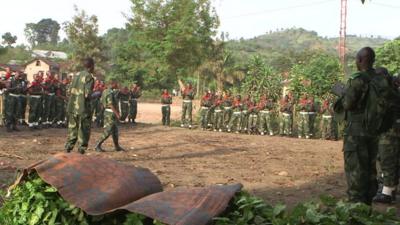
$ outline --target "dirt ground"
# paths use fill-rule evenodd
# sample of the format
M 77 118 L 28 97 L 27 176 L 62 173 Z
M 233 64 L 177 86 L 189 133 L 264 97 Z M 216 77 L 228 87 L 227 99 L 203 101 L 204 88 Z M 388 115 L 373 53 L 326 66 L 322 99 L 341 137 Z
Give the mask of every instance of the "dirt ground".
M 90 142 L 90 149 L 87 154 L 110 158 L 121 162 L 151 169 L 161 180 L 166 189 L 181 186 L 202 186 L 214 184 L 242 183 L 245 189 L 263 198 L 270 203 L 285 203 L 290 205 L 317 197 L 322 194 L 331 194 L 338 197 L 345 197 L 345 179 L 343 173 L 342 142 L 315 140 L 306 140 L 291 138 L 242 135 L 164 127 L 156 124 L 160 122 L 160 106 L 156 104 L 139 104 L 138 126 L 120 125 L 120 143 L 126 148 L 127 152 L 112 152 L 112 144 L 110 139 L 105 144 L 106 153 L 94 153 L 93 146 L 103 130 L 94 128 Z M 66 129 L 49 129 L 32 132 L 26 129 L 18 133 L 7 133 L 0 127 L 0 188 L 5 188 L 13 178 L 16 169 L 21 168 L 56 153 L 63 151 L 63 147 L 66 137 Z M 179 106 L 173 106 L 173 119 L 179 119 Z

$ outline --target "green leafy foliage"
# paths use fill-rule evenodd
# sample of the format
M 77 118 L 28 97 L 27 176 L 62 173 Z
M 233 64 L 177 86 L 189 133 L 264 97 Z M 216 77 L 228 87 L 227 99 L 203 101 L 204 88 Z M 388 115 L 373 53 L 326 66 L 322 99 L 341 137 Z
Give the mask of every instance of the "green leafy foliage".
M 4 44 L 8 45 L 9 46 L 10 46 L 16 43 L 17 38 L 18 37 L 14 35 L 14 36 L 9 32 L 7 32 L 2 35 L 3 43 Z
M 249 94 L 254 97 L 258 98 L 262 95 L 265 94 L 277 101 L 282 92 L 282 76 L 278 73 L 271 67 L 266 64 L 260 56 L 256 56 L 251 59 L 246 67 L 247 73 L 242 83 L 241 88 L 241 92 L 244 94 Z
M 319 202 L 309 202 L 297 205 L 293 210 L 287 211 L 285 205 L 278 205 L 274 206 L 268 205 L 262 200 L 247 193 L 243 192 L 235 197 L 230 207 L 225 214 L 220 217 L 214 218 L 214 225 L 303 225 L 373 225 L 377 224 L 382 225 L 399 225 L 400 221 L 396 216 L 395 209 L 388 209 L 386 213 L 380 213 L 371 209 L 370 207 L 364 204 L 357 204 L 347 203 L 343 201 L 339 201 L 329 196 L 323 196 Z
M 341 67 L 338 59 L 330 55 L 319 53 L 321 54 L 316 54 L 309 59 L 293 66 L 290 72 L 290 88 L 294 93 L 295 95 L 299 96 L 305 93 L 309 94 L 313 96 L 326 96 L 330 91 L 334 83 L 340 80 L 343 76 L 341 71 Z
M 393 40 L 393 41 L 385 43 L 385 45 L 384 46 L 377 49 L 376 52 L 377 65 L 380 66 L 386 67 L 391 73 L 400 73 L 400 40 Z
M 58 34 L 60 29 L 60 24 L 56 21 L 49 18 L 45 19 L 41 19 L 38 23 L 27 23 L 25 27 L 25 34 L 26 38 L 31 45 L 31 47 L 35 47 L 37 45 L 50 43 L 54 45 L 57 44 L 59 38 Z

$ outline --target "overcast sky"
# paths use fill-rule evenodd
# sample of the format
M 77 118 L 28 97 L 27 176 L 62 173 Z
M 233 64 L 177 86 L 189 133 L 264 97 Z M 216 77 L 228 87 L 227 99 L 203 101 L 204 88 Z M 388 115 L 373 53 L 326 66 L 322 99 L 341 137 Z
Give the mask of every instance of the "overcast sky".
M 340 0 L 213 0 L 213 4 L 216 8 L 221 21 L 220 31 L 228 32 L 231 39 L 248 38 L 263 34 L 269 31 L 281 28 L 302 27 L 306 29 L 317 31 L 321 36 L 338 37 L 340 17 Z M 115 27 L 124 27 L 126 20 L 123 14 L 130 14 L 130 0 L 115 0 L 109 1 L 101 0 L 8 0 L 1 2 L 0 23 L 0 34 L 8 32 L 18 36 L 18 43 L 26 43 L 24 35 L 25 24 L 31 22 L 37 22 L 43 18 L 51 18 L 61 23 L 70 20 L 74 14 L 73 5 L 77 5 L 79 9 L 84 9 L 89 14 L 96 14 L 99 19 L 100 33 L 104 33 L 109 29 Z M 389 38 L 400 36 L 400 30 L 398 26 L 400 19 L 400 0 L 367 0 L 366 4 L 362 5 L 359 0 L 348 0 L 349 4 L 348 13 L 348 34 L 367 35 L 378 35 Z M 63 31 L 60 37 L 65 37 Z

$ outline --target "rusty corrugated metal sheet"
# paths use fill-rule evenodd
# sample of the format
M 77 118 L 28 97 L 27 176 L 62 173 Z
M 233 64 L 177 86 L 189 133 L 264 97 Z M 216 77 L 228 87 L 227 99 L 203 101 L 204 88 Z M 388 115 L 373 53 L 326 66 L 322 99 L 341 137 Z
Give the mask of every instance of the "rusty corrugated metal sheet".
M 36 170 L 40 177 L 47 183 L 58 189 L 58 191 L 63 198 L 70 203 L 80 208 L 90 215 L 99 215 L 113 211 L 117 208 L 130 203 L 151 194 L 162 191 L 162 187 L 161 183 L 157 177 L 147 169 L 127 165 L 108 159 L 92 156 L 85 156 L 75 153 L 66 154 L 62 153 L 53 156 L 32 166 L 26 170 Z
M 242 188 L 242 184 L 236 184 L 232 185 L 219 185 L 201 188 L 178 188 L 171 190 L 154 194 L 146 197 L 121 208 L 132 212 L 136 212 L 170 225 L 206 225 L 215 217 L 224 212 L 233 196 Z
M 159 179 L 147 169 L 122 164 L 110 159 L 73 153 L 66 154 L 61 153 L 39 162 L 25 169 L 23 174 L 16 182 L 16 186 L 31 171 L 35 170 L 44 181 L 56 188 L 62 197 L 68 202 L 80 208 L 90 215 L 100 215 L 119 210 L 127 210 L 131 212 L 138 213 L 170 225 L 205 225 L 224 211 L 235 194 L 242 189 L 242 184 L 224 185 L 218 185 L 201 188 L 178 188 L 163 192 Z

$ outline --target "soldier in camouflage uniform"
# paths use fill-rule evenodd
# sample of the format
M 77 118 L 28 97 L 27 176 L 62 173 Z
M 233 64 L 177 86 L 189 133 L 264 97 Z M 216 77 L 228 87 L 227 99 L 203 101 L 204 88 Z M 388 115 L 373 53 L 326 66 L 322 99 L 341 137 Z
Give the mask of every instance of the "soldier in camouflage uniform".
M 293 105 L 292 101 L 287 94 L 281 101 L 280 104 L 280 111 L 281 115 L 280 126 L 280 135 L 285 136 L 285 135 L 290 136 L 292 135 L 293 119 Z
M 37 73 L 33 76 L 34 80 L 33 81 L 28 88 L 29 98 L 29 112 L 28 125 L 30 129 L 38 129 L 39 127 L 39 121 L 42 105 L 42 98 L 44 93 L 44 89 L 41 82 L 39 77 Z
M 101 146 L 106 139 L 111 135 L 113 140 L 114 146 L 116 151 L 125 151 L 119 144 L 119 137 L 117 123 L 120 118 L 120 114 L 118 110 L 118 102 L 116 90 L 118 89 L 118 84 L 115 80 L 111 80 L 108 88 L 104 91 L 100 100 L 105 109 L 104 112 L 104 131 L 100 139 L 95 146 L 95 150 L 98 152 L 104 152 Z
M 18 104 L 17 115 L 18 121 L 20 125 L 24 125 L 28 124 L 26 122 L 25 116 L 26 117 L 27 99 L 27 90 L 28 82 L 26 76 L 27 75 L 23 73 L 21 74 L 22 84 L 23 86 L 21 94 L 19 98 Z
M 201 126 L 202 130 L 206 130 L 208 127 L 209 114 L 210 108 L 212 105 L 212 97 L 210 92 L 206 91 L 203 96 L 200 103 L 201 107 L 201 117 L 200 122 L 201 120 Z
M 311 114 L 315 113 L 313 108 L 314 108 L 313 100 L 309 99 L 308 94 L 304 94 L 302 99 L 300 99 L 298 106 L 299 115 L 298 124 L 298 138 L 300 138 L 304 137 L 308 139 L 313 135 L 313 126 L 312 124 L 314 120 L 312 120 L 313 115 Z
M 129 99 L 130 104 L 129 111 L 129 115 L 128 117 L 129 121 L 133 123 L 134 124 L 136 123 L 135 119 L 136 120 L 138 108 L 138 100 L 141 96 L 142 95 L 140 86 L 139 86 L 135 83 L 134 83 L 130 91 L 130 101 Z
M 209 111 L 208 109 L 207 119 L 208 117 L 207 122 L 208 122 L 207 127 L 208 128 L 212 130 L 214 126 L 213 121 L 214 123 L 214 112 L 215 110 L 214 103 L 217 97 L 217 95 L 214 91 L 210 90 L 208 92 L 211 97 L 211 105 Z
M 370 80 L 379 78 L 373 67 L 375 60 L 375 53 L 371 48 L 367 47 L 362 49 L 357 53 L 356 60 L 356 64 L 359 71 L 351 76 L 347 83 L 343 97 L 341 102 L 346 113 L 345 127 L 344 132 L 344 155 L 345 171 L 348 188 L 347 193 L 350 202 L 362 202 L 367 204 L 371 204 L 373 198 L 377 191 L 377 185 L 376 158 L 378 150 L 378 137 L 373 131 L 367 130 L 364 125 L 365 117 L 365 112 L 368 106 L 364 104 L 367 94 Z M 380 90 L 389 90 L 380 80 Z M 386 94 L 382 93 L 383 97 Z
M 165 126 L 169 126 L 170 124 L 171 106 L 170 106 L 172 103 L 172 97 L 169 93 L 167 89 L 164 89 L 162 95 L 161 94 L 162 114 L 162 124 Z
M 58 82 L 58 86 L 56 92 L 56 115 L 55 120 L 57 124 L 57 127 L 62 128 L 60 127 L 65 127 L 66 123 L 66 120 L 65 105 L 68 99 L 67 96 L 67 87 L 69 83 L 69 81 L 68 79 L 64 79 L 62 82 Z
M 379 191 L 373 199 L 374 202 L 389 204 L 396 200 L 396 188 L 399 184 L 400 142 L 400 107 L 399 109 L 400 101 L 400 93 L 398 87 L 394 78 L 391 76 L 386 68 L 377 68 L 376 73 L 380 76 L 384 76 L 390 84 L 391 88 L 391 97 L 388 99 L 391 105 L 389 110 L 387 113 L 387 118 L 385 122 L 386 131 L 380 135 L 379 139 L 378 150 L 379 162 L 381 171 L 380 174 L 383 182 L 383 186 L 380 192 Z
M 44 98 L 44 103 L 43 120 L 43 124 L 48 127 L 52 126 L 55 120 L 56 106 L 56 99 L 57 81 L 54 76 L 54 75 L 49 72 L 45 81 L 44 82 L 45 93 Z
M 76 75 L 73 80 L 70 86 L 68 91 L 70 95 L 67 107 L 68 123 L 68 138 L 65 147 L 66 152 L 70 152 L 74 147 L 77 141 L 78 143 L 78 151 L 82 154 L 84 154 L 88 147 L 88 143 L 90 138 L 91 124 L 91 118 L 92 114 L 90 100 L 93 91 L 94 83 L 94 78 L 93 74 L 94 70 L 94 60 L 91 58 L 86 58 L 83 63 L 85 70 Z
M 189 83 L 182 91 L 182 95 L 183 101 L 182 108 L 181 127 L 185 127 L 185 125 L 189 125 L 188 126 L 191 130 L 192 126 L 192 116 L 193 104 L 193 100 L 195 96 L 195 91 L 194 91 L 191 83 Z M 186 117 L 187 115 L 187 119 Z
M 259 111 L 257 107 L 256 101 L 254 100 L 249 103 L 248 114 L 249 114 L 248 129 L 247 129 L 249 134 L 255 134 L 257 133 L 258 123 L 258 115 Z
M 223 104 L 224 102 L 223 97 L 221 94 L 217 96 L 216 99 L 213 104 L 214 110 L 214 120 L 213 124 L 214 128 L 214 131 L 218 131 L 221 132 L 223 131 L 224 123 L 223 119 L 224 115 L 224 109 Z
M 249 125 L 249 117 L 250 115 L 249 108 L 253 103 L 251 100 L 251 96 L 247 94 L 243 101 L 242 108 L 241 128 L 241 132 L 247 133 Z
M 121 123 L 125 123 L 129 113 L 129 101 L 130 95 L 129 90 L 126 86 L 119 91 L 118 95 L 119 105 L 119 112 L 121 113 L 121 117 L 119 119 Z
M 329 140 L 334 139 L 333 130 L 333 106 L 330 100 L 329 99 L 325 99 L 322 106 L 320 110 L 320 114 L 322 115 L 321 122 L 321 138 L 327 140 Z
M 272 122 L 272 115 L 274 107 L 274 103 L 273 103 L 272 99 L 267 99 L 267 95 L 263 95 L 260 100 L 260 101 L 258 105 L 260 124 L 259 122 L 259 131 L 261 135 L 265 135 L 266 133 L 272 136 L 274 135 L 273 131 Z
M 5 110 L 6 128 L 8 132 L 15 131 L 20 131 L 17 127 L 17 111 L 21 93 L 23 93 L 25 85 L 23 79 L 21 79 L 21 74 L 18 70 L 13 78 L 11 76 L 9 86 L 6 90 L 7 94 L 6 101 Z
M 232 111 L 233 102 L 233 98 L 231 97 L 231 93 L 228 91 L 223 94 L 223 105 L 224 109 L 223 114 L 223 121 L 224 129 L 227 129 L 232 116 L 233 110 Z
M 95 121 L 94 121 L 97 127 L 103 127 L 103 108 L 100 102 L 101 95 L 105 88 L 104 86 L 104 82 L 99 79 L 98 78 L 95 82 L 92 96 L 91 103 L 92 108 L 92 112 L 95 117 Z
M 239 133 L 241 124 L 242 111 L 242 107 L 241 96 L 239 95 L 237 95 L 234 100 L 232 107 L 232 109 L 233 113 L 229 122 L 227 132 L 231 132 L 233 128 L 236 130 L 236 133 Z

